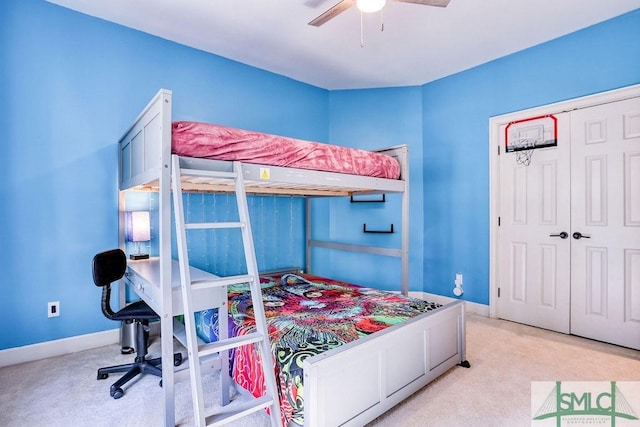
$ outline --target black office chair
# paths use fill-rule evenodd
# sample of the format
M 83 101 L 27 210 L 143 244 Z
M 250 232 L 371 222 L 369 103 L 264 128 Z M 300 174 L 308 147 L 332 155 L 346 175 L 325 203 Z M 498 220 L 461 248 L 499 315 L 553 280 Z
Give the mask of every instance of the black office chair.
M 110 305 L 111 284 L 121 279 L 125 274 L 127 259 L 123 251 L 119 249 L 114 249 L 94 255 L 93 264 L 93 278 L 95 285 L 103 288 L 101 305 L 103 314 L 109 319 L 117 321 L 131 321 L 136 323 L 136 357 L 134 362 L 128 364 L 106 367 L 98 369 L 97 380 L 107 379 L 109 373 L 127 372 L 110 387 L 110 395 L 115 399 L 122 397 L 124 393 L 122 386 L 141 373 L 148 373 L 162 377 L 161 364 L 161 358 L 147 360 L 149 321 L 160 318 L 144 301 L 138 301 L 126 306 L 117 312 L 113 311 Z M 182 361 L 181 353 L 175 353 L 173 362 L 175 366 L 179 366 Z

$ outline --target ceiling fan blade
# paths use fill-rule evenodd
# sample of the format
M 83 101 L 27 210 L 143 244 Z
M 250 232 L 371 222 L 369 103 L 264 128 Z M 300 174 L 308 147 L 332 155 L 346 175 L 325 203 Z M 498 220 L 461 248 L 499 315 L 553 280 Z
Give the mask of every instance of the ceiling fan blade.
M 339 14 L 343 12 L 355 4 L 355 0 L 342 0 L 319 16 L 314 19 L 307 24 L 318 27 L 322 25 Z
M 394 0 L 400 2 L 401 2 L 418 4 L 432 6 L 441 7 L 445 7 L 449 4 L 450 0 Z

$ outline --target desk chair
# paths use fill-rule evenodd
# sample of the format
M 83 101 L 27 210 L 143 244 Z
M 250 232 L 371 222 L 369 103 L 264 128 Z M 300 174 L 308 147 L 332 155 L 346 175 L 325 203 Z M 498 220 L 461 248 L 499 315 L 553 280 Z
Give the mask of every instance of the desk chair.
M 107 379 L 109 373 L 127 372 L 110 387 L 110 395 L 115 399 L 122 397 L 124 393 L 122 386 L 141 373 L 148 373 L 162 377 L 161 364 L 161 358 L 147 360 L 149 321 L 159 319 L 158 315 L 143 301 L 138 301 L 128 305 L 117 312 L 113 311 L 110 305 L 111 284 L 124 276 L 127 261 L 124 252 L 118 248 L 97 254 L 93 259 L 93 278 L 95 285 L 103 288 L 101 305 L 103 314 L 111 320 L 136 322 L 136 354 L 135 361 L 128 364 L 106 367 L 98 369 L 97 380 Z M 181 353 L 175 353 L 174 358 L 174 365 L 179 366 L 182 361 Z

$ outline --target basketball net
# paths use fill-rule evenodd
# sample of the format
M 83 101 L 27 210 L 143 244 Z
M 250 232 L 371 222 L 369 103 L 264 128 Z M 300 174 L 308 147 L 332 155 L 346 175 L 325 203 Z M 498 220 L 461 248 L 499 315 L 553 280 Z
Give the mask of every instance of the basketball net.
M 526 137 L 524 138 L 515 138 L 511 143 L 511 147 L 513 147 L 516 155 L 516 162 L 521 165 L 528 166 L 530 165 L 533 151 L 537 144 L 538 140 L 533 138 Z

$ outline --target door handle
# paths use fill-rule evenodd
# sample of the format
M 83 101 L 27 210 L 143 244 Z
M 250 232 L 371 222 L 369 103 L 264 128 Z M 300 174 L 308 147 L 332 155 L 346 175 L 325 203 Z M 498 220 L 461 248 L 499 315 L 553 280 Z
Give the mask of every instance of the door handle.
M 558 234 L 551 234 L 548 236 L 553 237 L 560 237 L 561 239 L 565 239 L 569 236 L 567 232 L 563 231 Z
M 581 234 L 583 233 L 578 232 L 574 232 L 572 235 L 573 238 L 577 240 L 581 239 L 582 238 L 590 238 L 590 236 L 586 235 Z

